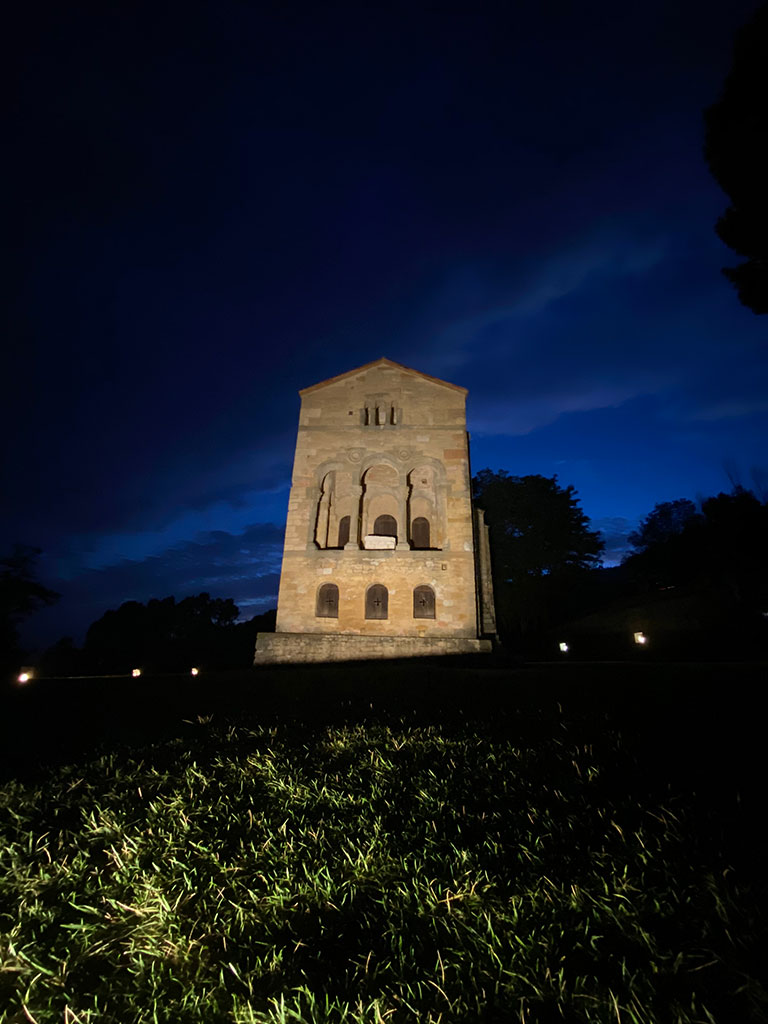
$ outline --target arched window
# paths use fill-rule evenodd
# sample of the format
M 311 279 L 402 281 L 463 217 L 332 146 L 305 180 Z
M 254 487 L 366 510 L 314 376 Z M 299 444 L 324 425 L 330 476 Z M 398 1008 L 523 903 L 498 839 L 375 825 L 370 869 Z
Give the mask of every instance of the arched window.
M 412 545 L 414 549 L 430 549 L 430 524 L 428 519 L 424 517 L 418 517 L 413 520 L 411 529 L 412 533 Z
M 436 617 L 435 612 L 435 594 L 431 587 L 427 585 L 420 585 L 415 588 L 413 594 L 413 618 L 422 618 L 433 619 Z
M 388 592 L 385 586 L 378 584 L 374 584 L 366 591 L 365 608 L 365 619 L 388 619 Z
M 338 545 L 339 548 L 343 548 L 349 541 L 350 537 L 350 516 L 348 515 L 341 518 L 339 522 Z
M 374 522 L 373 535 L 380 536 L 387 536 L 397 538 L 397 524 L 395 518 L 390 515 L 379 515 Z
M 317 592 L 316 617 L 321 617 L 338 618 L 339 589 L 336 584 L 327 583 L 322 585 Z

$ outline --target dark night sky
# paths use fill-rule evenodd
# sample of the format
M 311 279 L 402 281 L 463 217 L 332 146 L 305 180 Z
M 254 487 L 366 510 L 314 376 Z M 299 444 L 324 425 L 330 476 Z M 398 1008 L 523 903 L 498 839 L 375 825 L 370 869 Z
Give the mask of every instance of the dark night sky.
M 473 467 L 552 475 L 577 488 L 584 510 L 609 539 L 609 558 L 620 553 L 624 536 L 657 501 L 729 490 L 729 477 L 768 483 L 768 321 L 743 308 L 719 269 L 737 260 L 714 235 L 713 224 L 728 202 L 704 164 L 702 109 L 717 99 L 730 64 L 733 34 L 756 7 L 740 0 L 708 6 L 697 2 L 338 5 L 220 3 L 31 6 L 8 40 L 15 76 L 5 125 L 8 248 L 3 406 L 6 444 L 0 534 L 5 551 L 16 541 L 42 547 L 42 580 L 63 594 L 58 606 L 31 619 L 25 635 L 40 644 L 74 634 L 121 601 L 201 592 L 233 597 L 247 616 L 274 606 L 298 409 L 297 390 L 383 355 L 468 388 Z

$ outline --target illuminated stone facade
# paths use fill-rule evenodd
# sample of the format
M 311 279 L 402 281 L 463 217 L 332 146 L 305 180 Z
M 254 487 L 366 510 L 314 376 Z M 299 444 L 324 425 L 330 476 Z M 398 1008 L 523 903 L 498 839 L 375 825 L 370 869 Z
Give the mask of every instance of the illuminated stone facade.
M 301 410 L 288 512 L 275 633 L 258 635 L 255 663 L 340 660 L 489 651 L 495 630 L 487 532 L 479 511 L 473 517 L 465 409 L 466 389 L 427 376 L 384 358 L 301 391 Z

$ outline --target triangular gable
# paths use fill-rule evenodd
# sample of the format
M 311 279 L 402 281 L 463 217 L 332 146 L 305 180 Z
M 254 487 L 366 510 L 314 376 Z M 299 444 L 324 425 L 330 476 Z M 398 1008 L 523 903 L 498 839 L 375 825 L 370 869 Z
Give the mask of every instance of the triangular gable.
M 383 357 L 316 384 L 300 390 L 298 395 L 303 396 L 330 385 L 338 383 L 346 379 L 376 367 L 383 366 L 392 367 L 413 375 L 430 382 L 466 395 L 468 392 L 466 388 L 439 379 L 393 361 Z

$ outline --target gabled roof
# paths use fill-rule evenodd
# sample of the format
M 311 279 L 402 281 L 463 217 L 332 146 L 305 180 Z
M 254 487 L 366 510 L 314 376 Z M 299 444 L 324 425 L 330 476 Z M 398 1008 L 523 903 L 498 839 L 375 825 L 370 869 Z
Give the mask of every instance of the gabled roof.
M 466 395 L 468 393 L 466 388 L 441 380 L 383 357 L 376 360 L 321 382 L 300 390 L 298 395 L 303 396 L 326 386 L 337 383 L 368 370 L 381 366 L 392 367 L 430 382 Z

